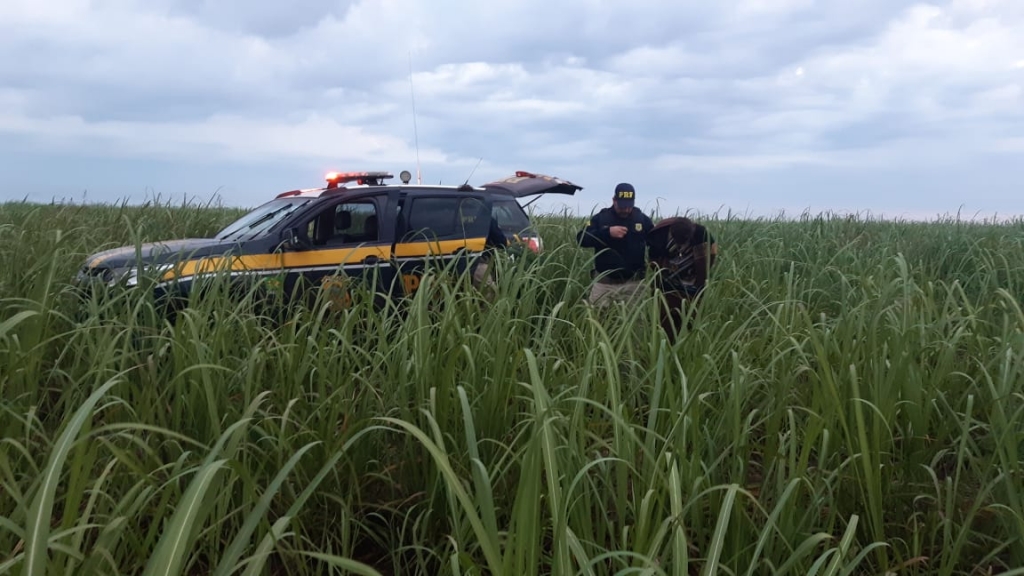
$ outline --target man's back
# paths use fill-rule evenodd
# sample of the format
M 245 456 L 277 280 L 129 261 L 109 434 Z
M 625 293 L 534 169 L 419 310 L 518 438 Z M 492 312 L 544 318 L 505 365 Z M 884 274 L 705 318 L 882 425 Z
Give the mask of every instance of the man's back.
M 650 257 L 662 270 L 662 283 L 665 289 L 679 289 L 685 287 L 701 288 L 705 285 L 710 269 L 714 265 L 717 253 L 717 244 L 715 238 L 704 226 L 684 217 L 672 217 L 661 220 L 653 229 L 648 239 L 650 246 Z

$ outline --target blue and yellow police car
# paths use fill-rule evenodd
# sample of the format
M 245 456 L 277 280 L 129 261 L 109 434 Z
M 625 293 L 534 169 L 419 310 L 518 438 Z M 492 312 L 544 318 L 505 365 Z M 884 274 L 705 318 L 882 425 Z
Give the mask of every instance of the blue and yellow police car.
M 401 171 L 401 183 L 387 183 L 394 178 L 389 172 L 330 172 L 323 187 L 283 192 L 225 227 L 210 238 L 175 239 L 105 250 L 88 258 L 77 275 L 77 284 L 134 287 L 144 283 L 160 294 L 187 295 L 205 276 L 226 275 L 235 280 L 269 278 L 287 294 L 308 293 L 307 287 L 327 289 L 345 285 L 358 278 L 379 294 L 402 297 L 415 293 L 428 261 L 439 261 L 457 274 L 467 271 L 500 232 L 500 238 L 538 253 L 544 246 L 519 199 L 547 194 L 574 194 L 583 188 L 560 178 L 525 172 L 479 186 L 412 185 L 409 171 Z

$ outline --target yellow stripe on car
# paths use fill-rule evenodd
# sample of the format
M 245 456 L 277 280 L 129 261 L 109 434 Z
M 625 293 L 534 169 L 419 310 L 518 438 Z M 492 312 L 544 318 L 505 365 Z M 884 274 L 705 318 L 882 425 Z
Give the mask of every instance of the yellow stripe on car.
M 397 244 L 395 248 L 395 257 L 410 257 L 436 255 L 445 255 L 453 253 L 460 249 L 466 249 L 472 251 L 481 251 L 485 248 L 486 242 L 485 237 L 454 240 L 419 242 L 414 242 Z
M 183 262 L 163 275 L 162 281 L 186 278 L 198 274 L 222 271 L 257 271 L 335 265 L 340 266 L 353 263 L 357 263 L 370 256 L 387 259 L 389 246 L 362 247 L 270 254 L 241 255 L 228 257 L 218 256 L 204 257 Z
M 189 260 L 181 263 L 163 274 L 162 281 L 187 278 L 199 274 L 223 271 L 261 271 L 336 265 L 341 266 L 359 263 L 371 256 L 384 260 L 389 258 L 390 246 L 386 245 L 358 247 L 269 254 L 260 254 L 229 256 L 210 256 Z M 403 243 L 395 245 L 395 257 L 406 258 L 410 257 L 452 254 L 461 249 L 478 252 L 485 248 L 486 237 L 454 240 Z

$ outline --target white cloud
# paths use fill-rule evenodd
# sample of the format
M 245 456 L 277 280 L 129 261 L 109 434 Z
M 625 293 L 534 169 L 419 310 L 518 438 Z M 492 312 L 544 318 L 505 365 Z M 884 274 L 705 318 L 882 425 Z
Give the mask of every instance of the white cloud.
M 661 170 L 725 173 L 738 170 L 768 170 L 810 165 L 825 165 L 832 162 L 820 155 L 810 154 L 774 154 L 722 155 L 682 155 L 668 154 L 654 158 L 654 165 Z
M 1017 150 L 1024 127 L 1024 3 L 1017 0 L 958 0 L 911 4 L 912 0 L 862 0 L 856 4 L 822 0 L 734 0 L 712 3 L 675 3 L 668 0 L 639 0 L 631 4 L 576 0 L 564 4 L 527 0 L 467 4 L 450 0 L 296 0 L 300 5 L 234 0 L 4 0 L 0 12 L 0 146 L 15 150 L 28 141 L 34 150 L 73 155 L 77 149 L 119 158 L 161 158 L 180 163 L 273 159 L 297 164 L 406 162 L 414 157 L 409 69 L 411 55 L 422 160 L 426 163 L 463 165 L 483 155 L 493 168 L 528 164 L 609 174 L 616 170 L 682 174 L 786 173 L 808 169 L 928 169 L 928 161 L 969 166 L 978 155 Z
M 85 149 L 92 155 L 137 155 L 151 157 L 174 157 L 189 159 L 211 155 L 228 160 L 256 162 L 287 159 L 348 160 L 365 163 L 405 161 L 415 155 L 404 140 L 383 134 L 376 134 L 359 127 L 341 125 L 332 119 L 315 115 L 281 121 L 256 120 L 221 114 L 198 122 L 179 123 L 106 121 L 88 122 L 79 117 L 55 117 L 42 120 L 0 115 L 0 133 L 15 134 L 43 140 L 68 150 Z M 427 162 L 447 162 L 456 160 L 433 148 L 420 149 L 420 157 Z
M 467 90 L 471 90 L 498 85 L 512 87 L 529 80 L 530 76 L 520 63 L 492 65 L 486 62 L 468 62 L 442 65 L 431 71 L 417 73 L 413 75 L 413 82 L 420 93 L 426 96 L 443 97 L 455 94 L 465 94 Z
M 703 68 L 702 59 L 699 54 L 693 54 L 677 43 L 664 46 L 641 45 L 614 56 L 608 62 L 609 68 L 617 73 L 634 76 L 648 77 L 686 76 L 694 73 L 696 68 Z
M 66 24 L 89 17 L 93 3 L 89 0 L 54 0 L 44 3 L 31 0 L 8 0 L 0 4 L 0 22 L 9 22 L 28 25 Z
M 675 172 L 686 171 L 724 174 L 751 171 L 755 173 L 805 168 L 819 168 L 843 170 L 886 171 L 897 169 L 925 170 L 948 165 L 963 160 L 963 156 L 996 151 L 1005 152 L 1015 149 L 1022 139 L 991 140 L 968 132 L 958 136 L 962 147 L 954 149 L 947 146 L 945 140 L 917 137 L 897 137 L 882 143 L 873 143 L 869 146 L 849 146 L 841 148 L 828 148 L 820 146 L 777 146 L 773 149 L 766 147 L 732 147 L 733 153 L 697 155 L 687 154 L 663 154 L 654 159 L 656 168 Z
M 979 114 L 991 115 L 1021 116 L 1024 112 L 1024 91 L 1021 84 L 1008 84 L 998 87 L 980 91 L 972 97 L 973 109 L 977 110 Z
M 994 74 L 1000 73 L 1007 54 L 1024 52 L 1023 22 L 1003 22 L 998 19 L 987 17 L 972 19 L 964 25 L 959 25 L 950 10 L 931 5 L 918 5 L 908 10 L 897 20 L 889 24 L 884 31 L 874 42 L 860 46 L 835 48 L 808 60 L 805 67 L 818 71 L 823 80 L 833 86 L 846 85 L 865 77 L 874 78 L 894 84 L 913 85 L 925 89 L 919 82 L 928 81 L 938 85 L 984 83 Z
M 1018 137 L 1014 138 L 1005 138 L 997 140 L 991 148 L 995 151 L 1003 153 L 1010 153 L 1017 154 L 1024 153 L 1024 137 Z
M 815 0 L 741 0 L 737 3 L 736 10 L 737 13 L 744 16 L 762 16 L 768 14 L 775 15 L 784 14 L 788 14 L 810 8 L 815 5 Z

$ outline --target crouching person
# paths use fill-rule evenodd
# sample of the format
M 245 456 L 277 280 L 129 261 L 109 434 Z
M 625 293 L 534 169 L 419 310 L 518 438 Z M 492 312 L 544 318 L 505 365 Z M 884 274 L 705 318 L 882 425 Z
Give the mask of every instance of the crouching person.
M 711 269 L 714 265 L 718 251 L 716 240 L 704 226 L 684 217 L 672 217 L 661 220 L 651 231 L 648 237 L 650 264 L 658 271 L 657 284 L 664 298 L 661 316 L 661 324 L 670 341 L 674 342 L 680 331 L 685 317 L 687 330 L 691 329 L 695 307 L 706 285 Z
M 478 258 L 472 270 L 472 284 L 479 289 L 487 288 L 492 296 L 496 293 L 497 287 L 494 277 L 493 260 L 496 256 L 498 250 L 504 250 L 508 248 L 509 244 L 508 238 L 500 228 L 496 220 L 491 219 L 489 230 L 486 238 L 484 251 Z

